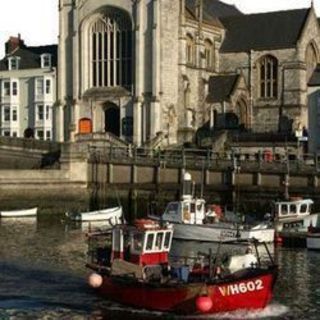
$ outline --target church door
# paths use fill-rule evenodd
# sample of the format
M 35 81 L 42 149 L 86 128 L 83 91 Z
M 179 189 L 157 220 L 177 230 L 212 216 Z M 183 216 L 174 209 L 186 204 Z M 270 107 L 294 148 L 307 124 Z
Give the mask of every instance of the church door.
M 105 107 L 105 132 L 109 132 L 119 137 L 120 135 L 120 110 L 118 106 L 112 103 L 107 103 Z

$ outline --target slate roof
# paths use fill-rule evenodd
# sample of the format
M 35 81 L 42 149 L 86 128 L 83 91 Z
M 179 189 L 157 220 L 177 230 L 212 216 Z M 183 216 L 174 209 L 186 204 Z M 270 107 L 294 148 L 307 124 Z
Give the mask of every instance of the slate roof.
M 308 86 L 320 86 L 320 64 L 318 64 L 311 77 L 308 83 Z
M 217 0 L 203 0 L 203 19 L 206 21 L 215 21 L 217 17 L 218 18 L 223 17 L 237 15 L 242 14 L 242 12 L 237 9 L 234 5 L 230 5 Z M 187 9 L 189 9 L 193 14 L 195 17 L 196 7 L 196 0 L 187 0 L 185 1 Z
M 245 52 L 251 50 L 264 50 L 279 49 L 295 47 L 307 18 L 310 9 L 296 9 L 298 10 L 293 10 L 244 15 L 240 15 L 229 17 L 222 17 L 220 20 L 226 29 L 226 37 L 221 48 L 221 52 Z
M 229 98 L 232 93 L 237 82 L 239 77 L 239 75 L 221 75 L 217 76 L 211 76 L 209 79 L 209 92 L 206 100 L 207 100 L 208 103 L 213 103 L 225 101 Z
M 0 70 L 3 71 L 8 70 L 8 58 L 12 56 L 20 57 L 19 70 L 28 69 L 41 68 L 41 54 L 47 53 L 52 55 L 52 66 L 55 67 L 57 66 L 57 45 L 48 45 L 44 46 L 32 47 L 23 46 L 18 48 L 11 53 L 6 56 L 5 58 L 0 61 Z

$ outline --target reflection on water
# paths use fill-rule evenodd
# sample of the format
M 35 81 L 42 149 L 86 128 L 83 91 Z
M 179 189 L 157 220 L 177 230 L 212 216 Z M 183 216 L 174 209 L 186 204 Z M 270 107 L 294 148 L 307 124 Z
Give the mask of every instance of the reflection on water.
M 87 227 L 78 224 L 70 223 L 59 217 L 8 219 L 0 219 L 0 319 L 7 319 L 12 316 L 18 319 L 191 319 L 317 319 L 320 311 L 320 290 L 317 284 L 320 280 L 318 269 L 320 262 L 320 254 L 303 250 L 292 250 L 281 248 L 276 256 L 280 266 L 280 274 L 275 290 L 275 297 L 272 304 L 262 311 L 256 312 L 241 311 L 211 316 L 187 317 L 180 317 L 157 312 L 150 312 L 132 309 L 105 301 L 96 295 L 86 285 L 86 271 L 84 267 L 86 255 L 86 237 Z M 214 253 L 217 248 L 217 244 L 174 241 L 172 255 L 197 255 L 198 251 L 207 252 L 211 247 Z M 235 253 L 244 250 L 245 247 L 228 248 Z

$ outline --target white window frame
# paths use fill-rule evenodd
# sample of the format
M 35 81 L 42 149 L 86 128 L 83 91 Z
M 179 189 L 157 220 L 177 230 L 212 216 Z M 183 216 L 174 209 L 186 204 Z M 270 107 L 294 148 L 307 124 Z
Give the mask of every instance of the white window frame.
M 9 97 L 11 94 L 11 85 L 10 80 L 5 80 L 2 82 L 2 86 L 3 96 L 5 97 Z
M 12 96 L 18 96 L 18 81 L 16 80 L 12 80 L 11 83 L 11 92 Z
M 11 112 L 10 114 L 11 110 L 10 105 L 4 105 L 2 108 L 2 121 L 5 122 L 10 122 L 11 118 Z M 8 118 L 5 116 L 9 116 Z
M 39 140 L 44 140 L 44 130 L 42 129 L 37 129 L 36 131 L 36 135 Z M 40 137 L 39 133 L 42 132 L 42 137 Z
M 11 118 L 12 122 L 18 122 L 18 107 L 16 106 L 12 106 L 11 111 Z M 14 116 L 15 113 L 15 118 Z
M 20 62 L 20 57 L 12 56 L 14 57 L 9 57 L 8 60 L 8 69 L 11 70 L 19 70 Z
M 51 106 L 49 105 L 45 105 L 45 119 L 47 120 L 51 120 Z
M 44 89 L 46 94 L 51 94 L 52 90 L 52 83 L 51 79 L 45 79 L 45 83 L 44 87 L 45 87 Z
M 36 107 L 36 117 L 37 121 L 43 121 L 45 119 L 44 108 L 44 104 L 37 104 Z M 41 110 L 40 110 L 41 108 L 42 107 L 42 112 L 40 112 Z
M 42 54 L 41 57 L 41 68 L 50 68 L 52 65 L 52 55 L 50 54 Z
M 44 89 L 45 91 L 43 78 L 36 78 L 35 83 L 36 89 L 35 87 L 36 91 L 36 95 L 39 96 L 45 95 L 44 94 Z
M 46 132 L 45 136 L 46 140 L 51 140 L 52 134 L 51 135 L 51 130 L 46 130 Z

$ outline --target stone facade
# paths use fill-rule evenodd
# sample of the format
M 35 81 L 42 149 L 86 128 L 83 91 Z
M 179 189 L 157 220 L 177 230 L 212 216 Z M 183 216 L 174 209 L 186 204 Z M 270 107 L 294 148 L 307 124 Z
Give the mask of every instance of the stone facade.
M 313 7 L 308 10 L 307 17 L 295 44 L 287 47 L 274 47 L 233 52 L 220 50 L 228 35 L 227 28 L 218 16 L 208 19 L 202 1 L 168 0 L 82 0 L 78 1 L 60 0 L 59 73 L 58 104 L 56 108 L 56 140 L 61 141 L 74 141 L 81 132 L 81 119 L 89 119 L 92 123 L 92 131 L 100 133 L 108 132 L 137 145 L 163 146 L 194 142 L 197 131 L 204 126 L 214 129 L 217 117 L 221 120 L 226 113 L 234 113 L 242 126 L 255 132 L 291 132 L 303 126 L 308 126 L 307 79 L 308 65 L 306 52 L 309 46 L 314 47 L 317 63 L 319 59 L 320 36 L 318 22 Z M 100 45 L 107 49 L 113 36 L 113 30 L 118 30 L 118 38 L 124 19 L 132 32 L 132 54 L 129 58 L 132 64 L 132 82 L 122 86 L 113 54 L 105 53 L 99 56 Z M 277 65 L 275 94 L 271 97 L 261 97 L 260 69 L 259 65 L 264 57 L 271 57 Z M 208 101 L 210 77 L 238 75 L 239 78 L 226 96 L 217 101 Z M 104 25 L 105 30 L 113 28 L 112 24 L 117 25 L 111 32 L 97 44 L 92 40 L 93 26 L 98 23 Z M 105 72 L 115 81 L 110 85 L 96 85 L 95 76 L 100 83 L 99 73 L 102 67 L 102 78 Z M 100 65 L 100 61 L 113 68 L 112 73 Z M 115 41 L 114 53 L 118 56 L 118 48 Z M 194 10 L 190 9 L 191 2 L 197 3 Z M 122 53 L 118 57 L 120 61 L 128 53 Z M 98 66 L 98 71 L 93 71 L 93 65 Z

